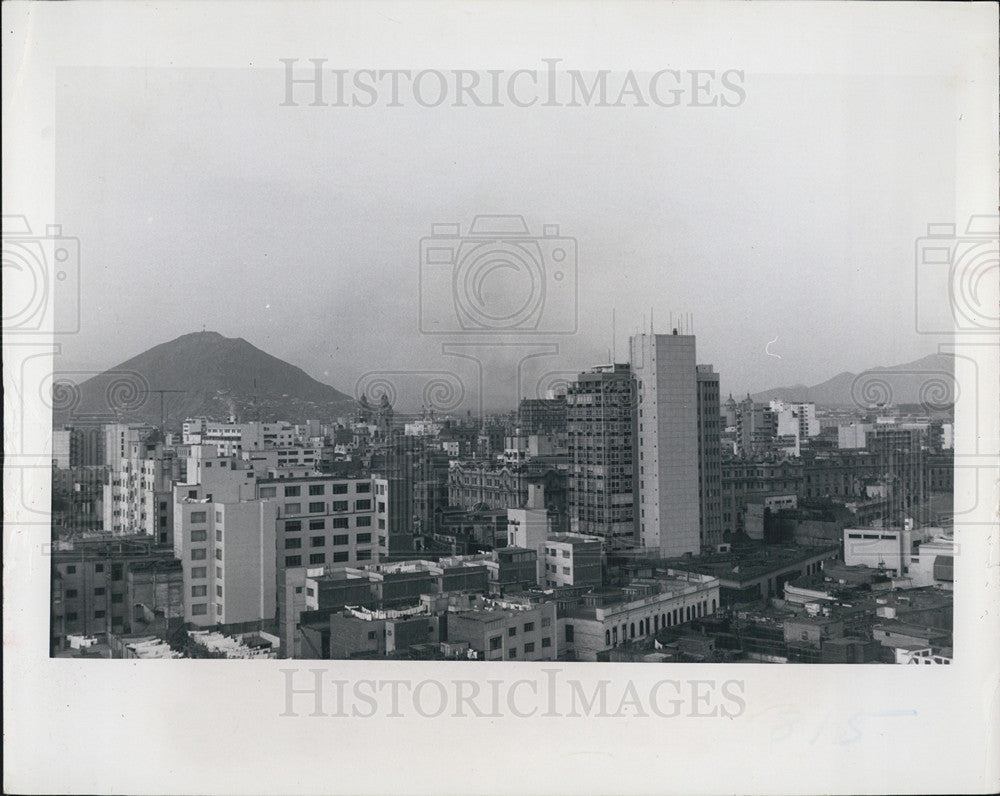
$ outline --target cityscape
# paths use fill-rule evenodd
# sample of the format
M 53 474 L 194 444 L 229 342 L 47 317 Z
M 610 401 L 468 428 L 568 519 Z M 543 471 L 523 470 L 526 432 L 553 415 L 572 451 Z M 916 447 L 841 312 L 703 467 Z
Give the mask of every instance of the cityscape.
M 594 362 L 541 396 L 526 395 L 506 411 L 445 411 L 426 390 L 420 411 L 402 411 L 403 398 L 384 386 L 348 397 L 246 343 L 207 330 L 179 337 L 80 385 L 57 380 L 53 387 L 51 590 L 50 655 L 75 658 L 234 658 L 510 661 L 940 664 L 952 663 L 953 581 L 953 406 L 947 387 L 913 380 L 913 367 L 849 386 L 855 402 L 826 405 L 801 398 L 722 394 L 716 368 L 700 362 L 689 321 L 661 330 L 650 327 L 629 337 L 626 361 Z M 195 383 L 199 374 L 221 374 L 209 388 Z

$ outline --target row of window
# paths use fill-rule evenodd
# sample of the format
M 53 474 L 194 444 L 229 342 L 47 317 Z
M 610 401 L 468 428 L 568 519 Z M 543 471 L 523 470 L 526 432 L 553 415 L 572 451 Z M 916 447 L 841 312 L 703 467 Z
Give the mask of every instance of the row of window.
M 350 544 L 350 539 L 348 534 L 339 534 L 331 537 L 330 542 L 332 546 L 346 546 Z M 304 540 L 300 537 L 287 537 L 284 545 L 285 549 L 301 549 Z M 361 533 L 356 535 L 355 544 L 370 544 L 372 540 L 372 533 Z M 326 536 L 312 536 L 310 539 L 310 547 L 322 547 L 326 545 Z
M 308 496 L 321 496 L 327 494 L 326 488 L 328 484 L 308 484 Z M 335 483 L 330 485 L 329 495 L 347 494 L 349 490 L 349 483 Z M 283 497 L 297 497 L 302 495 L 301 485 L 288 485 L 283 487 Z M 277 486 L 260 486 L 259 491 L 259 498 L 270 498 L 277 497 Z M 355 482 L 355 493 L 371 493 L 371 482 Z
M 332 563 L 345 563 L 350 561 L 350 551 L 334 551 L 329 558 Z M 327 554 L 323 553 L 313 553 L 308 556 L 308 561 L 309 565 L 323 565 L 327 563 Z M 285 556 L 285 567 L 297 567 L 303 565 L 303 557 L 300 555 Z M 372 549 L 362 549 L 356 551 L 355 561 L 368 561 L 372 560 Z
M 191 579 L 203 579 L 207 577 L 207 567 L 203 566 L 191 568 Z M 221 579 L 223 575 L 221 567 L 216 567 L 216 577 Z
M 329 512 L 345 512 L 350 510 L 349 501 L 332 501 L 329 505 Z M 308 513 L 325 513 L 328 511 L 326 503 L 322 501 L 308 502 Z M 285 503 L 283 510 L 286 515 L 295 515 L 303 513 L 301 503 Z M 372 501 L 368 499 L 354 501 L 354 511 L 370 511 L 372 507 Z
M 345 529 L 350 527 L 350 517 L 332 517 L 329 521 L 329 527 L 333 529 Z M 308 530 L 324 530 L 328 527 L 326 518 L 308 519 Z M 284 529 L 286 533 L 300 532 L 303 528 L 302 520 L 289 520 L 285 522 Z M 372 523 L 372 518 L 368 515 L 355 517 L 355 527 L 370 527 Z
M 79 593 L 77 589 L 66 589 L 64 593 L 65 599 L 74 599 L 78 597 Z M 95 587 L 93 590 L 93 596 L 104 596 L 107 590 L 103 587 Z M 119 603 L 123 602 L 123 594 L 111 594 L 111 603 Z
M 489 639 L 489 643 L 490 651 L 496 651 L 501 649 L 502 643 L 502 636 L 496 636 Z M 518 656 L 518 646 L 509 646 L 507 652 L 508 659 L 516 659 Z M 534 642 L 528 642 L 524 644 L 524 653 L 528 655 L 535 652 L 536 646 Z M 548 636 L 542 638 L 540 644 L 542 648 L 550 648 L 552 644 L 552 638 Z

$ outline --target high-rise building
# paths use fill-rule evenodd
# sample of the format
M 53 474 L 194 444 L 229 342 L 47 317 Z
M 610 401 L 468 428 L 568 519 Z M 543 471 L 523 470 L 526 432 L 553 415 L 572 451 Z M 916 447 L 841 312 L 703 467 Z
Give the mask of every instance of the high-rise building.
M 680 335 L 675 332 L 671 335 L 639 334 L 630 338 L 631 366 L 638 397 L 636 424 L 636 506 L 639 542 L 642 547 L 657 549 L 661 556 L 667 557 L 700 552 L 701 519 L 699 477 L 698 383 L 695 353 L 695 336 Z M 716 398 L 715 413 L 719 412 Z
M 715 547 L 723 542 L 722 504 L 721 427 L 723 420 L 720 410 L 719 374 L 714 372 L 712 365 L 697 365 L 699 454 L 700 537 L 702 546 Z
M 766 405 L 755 403 L 749 395 L 739 404 L 737 418 L 737 447 L 739 455 L 743 457 L 750 457 L 762 455 L 774 450 L 777 436 L 777 418 L 775 412 Z
M 570 465 L 569 515 L 572 532 L 601 537 L 610 551 L 635 545 L 634 461 L 635 384 L 627 364 L 611 364 L 597 367 L 581 374 L 567 389 L 567 436 Z

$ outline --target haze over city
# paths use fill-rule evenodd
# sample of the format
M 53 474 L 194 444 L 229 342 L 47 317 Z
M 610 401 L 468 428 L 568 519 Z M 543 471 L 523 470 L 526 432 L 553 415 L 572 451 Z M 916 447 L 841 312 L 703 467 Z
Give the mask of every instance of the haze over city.
M 932 221 L 950 221 L 953 132 L 945 83 L 919 79 L 877 80 L 833 78 L 802 84 L 794 77 L 746 75 L 746 101 L 737 108 L 535 108 L 337 108 L 283 107 L 280 69 L 245 72 L 80 69 L 63 74 L 58 105 L 56 212 L 64 233 L 81 238 L 81 333 L 64 337 L 56 368 L 104 370 L 159 343 L 202 328 L 245 339 L 348 394 L 369 370 L 449 370 L 440 337 L 420 333 L 420 243 L 437 223 L 458 223 L 464 236 L 477 214 L 523 214 L 533 236 L 550 224 L 577 243 L 577 299 L 561 308 L 579 319 L 577 334 L 536 337 L 559 345 L 542 369 L 571 372 L 607 361 L 616 311 L 616 360 L 625 361 L 628 335 L 648 327 L 652 307 L 658 332 L 669 332 L 671 315 L 692 315 L 699 361 L 714 363 L 725 394 L 820 382 L 838 373 L 906 362 L 934 352 L 939 341 L 914 331 L 914 241 Z M 511 373 L 522 353 L 483 345 L 476 352 L 489 371 Z M 775 117 L 781 115 L 782 139 L 775 142 Z

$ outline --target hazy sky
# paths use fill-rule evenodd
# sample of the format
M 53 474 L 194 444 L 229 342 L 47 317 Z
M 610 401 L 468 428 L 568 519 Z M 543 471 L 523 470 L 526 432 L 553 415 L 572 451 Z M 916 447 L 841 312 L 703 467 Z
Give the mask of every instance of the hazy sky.
M 104 369 L 168 339 L 204 328 L 247 340 L 347 393 L 369 371 L 468 371 L 469 362 L 442 355 L 442 343 L 459 340 L 420 333 L 420 241 L 437 222 L 469 224 L 478 213 L 523 214 L 536 235 L 549 223 L 577 241 L 577 300 L 548 293 L 553 313 L 576 312 L 578 334 L 530 339 L 559 345 L 558 355 L 533 359 L 518 390 L 513 365 L 533 348 L 482 346 L 473 353 L 487 364 L 487 382 L 532 395 L 535 380 L 605 362 L 611 342 L 611 309 L 617 310 L 617 358 L 624 361 L 628 333 L 644 325 L 654 307 L 657 331 L 668 332 L 670 313 L 693 313 L 699 361 L 715 364 L 725 393 L 821 381 L 841 371 L 901 363 L 935 351 L 937 340 L 914 331 L 914 241 L 931 221 L 950 221 L 954 205 L 955 106 L 944 81 L 886 76 L 811 78 L 747 73 L 740 107 L 616 108 L 285 107 L 282 70 L 82 69 L 61 71 L 57 105 L 56 220 L 81 240 L 82 333 L 63 339 L 63 366 Z M 430 303 L 454 300 L 425 285 Z M 412 391 L 406 376 L 396 376 L 402 393 Z

